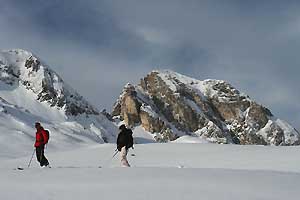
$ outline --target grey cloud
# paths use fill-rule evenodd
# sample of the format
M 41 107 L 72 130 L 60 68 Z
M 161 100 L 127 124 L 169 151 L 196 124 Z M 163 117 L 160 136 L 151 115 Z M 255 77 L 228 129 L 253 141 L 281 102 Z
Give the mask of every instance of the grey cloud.
M 298 1 L 271 1 L 261 0 L 247 1 L 235 0 L 229 1 L 165 0 L 161 1 L 131 0 L 124 1 L 120 0 L 88 0 L 84 1 L 58 0 L 47 1 L 39 0 L 4 0 L 0 9 L 0 47 L 10 48 L 19 47 L 31 50 L 44 59 L 60 73 L 69 82 L 95 104 L 106 107 L 110 107 L 126 82 L 138 82 L 139 78 L 153 69 L 160 68 L 170 68 L 181 73 L 201 79 L 210 78 L 225 79 L 271 109 L 278 117 L 291 121 L 293 125 L 299 128 L 300 116 L 292 113 L 300 113 L 300 109 L 297 105 L 300 98 L 299 87 L 300 59 L 298 54 L 300 47 L 299 27 L 300 21 Z
M 12 24 L 12 26 L 18 26 L 22 29 L 26 29 L 25 24 L 21 16 L 26 17 L 29 21 L 32 29 L 31 32 L 53 40 L 56 39 L 71 41 L 93 49 L 104 53 L 115 54 L 120 57 L 123 56 L 129 59 L 137 60 L 146 51 L 144 46 L 143 39 L 138 37 L 130 32 L 129 30 L 123 30 L 121 27 L 111 14 L 110 7 L 103 1 L 87 0 L 89 1 L 60 1 L 56 0 L 50 1 L 28 0 L 29 1 L 15 0 L 7 1 L 7 13 L 10 13 L 15 20 L 16 24 Z M 96 3 L 97 1 L 97 6 L 92 6 Z M 11 13 L 16 13 L 16 17 Z

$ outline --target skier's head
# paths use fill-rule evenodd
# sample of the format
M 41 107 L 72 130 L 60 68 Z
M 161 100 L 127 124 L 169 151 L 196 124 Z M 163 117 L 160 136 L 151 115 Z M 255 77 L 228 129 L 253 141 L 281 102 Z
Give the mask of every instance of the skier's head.
M 40 123 L 41 122 L 36 122 L 35 125 L 36 130 L 37 129 L 41 129 L 42 127 Z
M 126 130 L 126 127 L 123 123 L 120 127 L 119 125 L 119 130 L 123 130 L 121 131 Z

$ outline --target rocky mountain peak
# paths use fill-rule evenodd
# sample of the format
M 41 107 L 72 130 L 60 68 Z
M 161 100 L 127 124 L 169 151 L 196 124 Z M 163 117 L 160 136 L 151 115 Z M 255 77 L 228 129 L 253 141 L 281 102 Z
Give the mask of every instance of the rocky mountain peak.
M 14 50 L 4 51 L 0 52 L 0 80 L 16 88 L 20 83 L 29 90 L 33 91 L 37 95 L 37 99 L 41 102 L 47 102 L 52 106 L 57 108 L 64 109 L 67 115 L 76 116 L 76 115 L 85 113 L 88 114 L 99 114 L 99 112 L 92 106 L 81 96 L 78 93 L 65 83 L 59 75 L 51 69 L 36 56 L 29 52 L 19 49 Z
M 224 143 L 253 144 L 261 144 L 290 145 L 299 144 L 300 135 L 285 122 L 274 117 L 270 110 L 250 99 L 250 97 L 242 93 L 226 81 L 209 79 L 202 81 L 182 75 L 178 73 L 168 70 L 163 71 L 153 71 L 141 79 L 140 83 L 135 86 L 128 84 L 125 87 L 112 112 L 112 116 L 119 116 L 128 125 L 134 127 L 140 125 L 147 131 L 153 134 L 157 141 L 166 141 L 173 140 L 183 135 L 192 135 L 208 139 L 213 142 Z

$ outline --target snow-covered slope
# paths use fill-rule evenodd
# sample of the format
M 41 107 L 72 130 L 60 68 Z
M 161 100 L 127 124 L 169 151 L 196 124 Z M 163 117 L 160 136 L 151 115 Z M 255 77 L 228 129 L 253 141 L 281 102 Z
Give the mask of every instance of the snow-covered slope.
M 49 147 L 56 149 L 60 149 L 98 143 L 111 142 L 115 140 L 115 136 L 117 132 L 116 126 L 100 113 L 80 95 L 63 81 L 58 74 L 53 71 L 49 67 L 33 54 L 24 50 L 16 49 L 17 50 L 3 51 L 0 52 L 0 121 L 1 125 L 0 130 L 0 146 L 6 147 L 0 152 L 1 156 L 14 157 L 24 154 L 24 151 L 32 148 L 35 134 L 34 126 L 34 122 L 40 121 L 44 127 L 49 130 L 51 135 Z
M 67 200 L 104 199 L 117 200 L 121 199 L 128 200 L 154 199 L 175 200 L 203 199 L 216 200 L 253 200 L 270 199 L 274 200 L 291 199 L 298 199 L 300 194 L 299 186 L 300 182 L 300 162 L 297 158 L 300 152 L 300 147 L 255 146 L 204 144 L 153 144 L 135 145 L 135 149 L 129 152 L 129 160 L 133 168 L 119 168 L 119 155 L 111 160 L 116 145 L 106 144 L 65 152 L 51 152 L 51 148 L 46 153 L 52 165 L 51 169 L 41 169 L 33 159 L 32 167 L 23 171 L 13 170 L 17 165 L 26 166 L 30 156 L 13 160 L 2 161 L 0 168 L 0 199 L 21 199 L 26 200 L 55 199 Z M 99 164 L 103 168 L 98 168 Z
M 248 96 L 242 93 L 225 81 L 208 79 L 203 81 L 188 77 L 169 70 L 164 70 L 160 71 L 153 71 L 143 78 L 137 86 L 127 84 L 113 108 L 112 115 L 123 120 L 131 127 L 141 126 L 158 141 L 171 141 L 185 135 L 196 136 L 213 142 L 222 143 L 253 144 L 272 145 L 300 145 L 300 136 L 299 132 L 286 122 L 275 117 L 270 110 L 254 101 Z

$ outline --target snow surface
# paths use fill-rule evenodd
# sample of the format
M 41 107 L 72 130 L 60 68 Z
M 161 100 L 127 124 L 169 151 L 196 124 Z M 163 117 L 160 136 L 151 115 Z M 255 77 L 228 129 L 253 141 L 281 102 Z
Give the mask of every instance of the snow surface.
M 214 90 L 212 86 L 213 86 L 219 83 L 223 83 L 226 82 L 222 80 L 208 79 L 202 81 L 180 74 L 171 70 L 157 70 L 152 72 L 157 72 L 159 77 L 167 84 L 172 91 L 176 92 L 178 83 L 175 81 L 177 80 L 184 84 L 188 87 L 192 89 L 198 94 L 202 97 L 208 97 L 219 96 L 218 91 Z
M 184 135 L 186 136 L 182 136 L 177 139 L 171 142 L 176 143 L 208 143 L 210 142 L 206 139 L 204 139 L 199 137 Z
M 143 127 L 141 125 L 136 127 L 133 130 L 133 135 L 135 143 L 140 144 L 150 143 L 154 143 L 156 142 L 154 138 L 155 134 L 154 132 L 152 135 L 152 133 L 145 131 Z
M 0 168 L 0 199 L 21 199 L 25 200 L 56 199 L 64 200 L 91 199 L 128 199 L 132 200 L 151 199 L 207 199 L 214 200 L 227 199 L 234 200 L 247 199 L 251 200 L 268 199 L 276 200 L 289 199 L 298 199 L 300 192 L 299 188 L 300 180 L 300 162 L 297 158 L 300 152 L 300 147 L 247 146 L 206 144 L 183 144 L 171 143 L 167 144 L 145 144 L 135 145 L 135 150 L 130 150 L 128 158 L 132 168 L 119 168 L 118 154 L 113 160 L 112 157 L 116 145 L 108 144 L 98 145 L 71 151 L 59 152 L 53 152 L 51 148 L 47 149 L 46 154 L 50 161 L 53 168 L 39 168 L 34 158 L 31 168 L 21 171 L 12 169 L 18 166 L 26 166 L 32 153 L 27 151 L 27 157 L 10 160 L 2 160 Z

